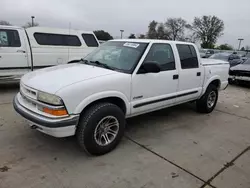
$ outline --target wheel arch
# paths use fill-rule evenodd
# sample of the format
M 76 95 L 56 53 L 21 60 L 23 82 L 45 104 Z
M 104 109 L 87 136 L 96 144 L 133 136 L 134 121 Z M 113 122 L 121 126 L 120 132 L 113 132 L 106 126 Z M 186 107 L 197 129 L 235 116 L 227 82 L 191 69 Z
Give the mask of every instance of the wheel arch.
M 216 86 L 218 89 L 219 90 L 221 86 L 221 80 L 219 76 L 215 76 L 211 78 L 206 82 L 206 83 L 203 90 L 202 95 L 204 94 L 209 86 L 210 85 L 212 84 Z
M 97 103 L 104 102 L 109 102 L 116 105 L 121 108 L 125 115 L 128 114 L 130 114 L 130 107 L 129 102 L 127 98 L 124 94 L 117 92 L 112 92 L 112 94 L 108 92 L 104 93 L 100 93 L 92 95 L 84 99 L 76 108 L 74 112 L 74 113 L 79 114 L 83 113 L 86 110 L 91 106 Z

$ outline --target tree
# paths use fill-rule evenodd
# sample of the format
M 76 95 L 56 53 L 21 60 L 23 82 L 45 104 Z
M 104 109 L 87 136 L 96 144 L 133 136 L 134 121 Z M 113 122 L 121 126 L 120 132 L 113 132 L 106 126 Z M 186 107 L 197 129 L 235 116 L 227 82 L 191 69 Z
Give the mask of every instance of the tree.
M 135 34 L 129 34 L 131 35 L 127 38 L 131 39 L 135 39 L 136 38 Z
M 0 25 L 4 25 L 11 26 L 10 22 L 2 20 L 0 20 Z
M 241 51 L 245 51 L 245 47 L 243 47 L 242 46 Z
M 154 20 L 150 22 L 148 27 L 147 38 L 152 39 L 157 39 L 157 33 L 156 28 L 158 24 L 155 20 Z
M 145 39 L 147 37 L 143 34 L 140 34 L 138 37 L 138 39 Z
M 200 39 L 202 43 L 201 42 L 201 47 L 204 48 L 213 48 L 218 38 L 219 37 L 223 34 L 224 26 L 224 22 L 217 17 L 215 16 L 202 16 L 201 18 L 195 17 L 191 28 L 194 32 L 196 36 L 196 37 Z
M 157 39 L 162 39 L 169 40 L 170 38 L 169 37 L 169 33 L 165 28 L 163 23 L 160 23 L 157 28 Z
M 28 22 L 22 27 L 26 28 L 39 26 L 39 23 L 35 22 L 34 22 L 32 27 L 32 22 Z
M 107 32 L 103 30 L 97 30 L 95 31 L 94 32 L 94 33 L 96 36 L 98 40 L 104 40 L 105 41 L 113 39 L 113 37 Z
M 233 50 L 233 47 L 228 44 L 221 44 L 223 45 L 219 45 L 217 48 L 221 50 Z
M 180 18 L 169 18 L 165 23 L 166 28 L 169 33 L 171 41 L 172 40 L 178 40 L 182 39 L 183 41 L 184 37 L 184 31 L 187 26 L 188 28 L 188 25 L 186 21 L 184 19 Z

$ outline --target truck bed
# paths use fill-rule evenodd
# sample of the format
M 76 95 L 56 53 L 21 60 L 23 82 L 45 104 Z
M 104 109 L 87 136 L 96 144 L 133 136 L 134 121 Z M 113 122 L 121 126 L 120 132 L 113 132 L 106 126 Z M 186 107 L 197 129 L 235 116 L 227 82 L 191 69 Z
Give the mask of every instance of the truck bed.
M 229 66 L 229 62 L 225 62 L 227 61 L 213 59 L 201 58 L 201 64 L 204 66 L 211 65 L 215 65 L 228 64 Z

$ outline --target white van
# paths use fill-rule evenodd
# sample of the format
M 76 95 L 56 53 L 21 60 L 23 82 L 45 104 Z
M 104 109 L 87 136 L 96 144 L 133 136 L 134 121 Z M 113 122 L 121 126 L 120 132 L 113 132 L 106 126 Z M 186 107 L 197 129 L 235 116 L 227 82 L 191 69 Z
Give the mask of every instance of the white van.
M 33 27 L 26 29 L 21 27 L 11 26 L 0 26 L 0 83 L 4 83 L 19 80 L 22 75 L 30 71 L 38 69 L 67 63 L 73 60 L 82 58 L 88 54 L 94 49 L 99 46 L 99 43 L 93 32 L 79 31 L 81 30 L 65 29 L 50 28 L 40 27 Z

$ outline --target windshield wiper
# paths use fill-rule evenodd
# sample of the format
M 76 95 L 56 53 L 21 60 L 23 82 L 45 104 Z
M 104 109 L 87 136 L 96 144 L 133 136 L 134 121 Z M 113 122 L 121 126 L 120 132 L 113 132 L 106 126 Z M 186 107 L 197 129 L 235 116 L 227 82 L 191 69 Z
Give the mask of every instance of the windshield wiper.
M 78 60 L 73 60 L 69 62 L 68 63 L 68 64 L 73 63 L 83 62 L 84 64 L 93 65 L 94 64 L 102 67 L 107 69 L 114 70 L 116 69 L 106 64 L 102 63 L 99 61 L 89 61 L 85 59 L 82 58 Z
M 104 63 L 102 63 L 99 61 L 89 61 L 89 62 L 97 65 L 107 69 L 114 70 L 116 69 Z
M 68 63 L 68 64 L 75 63 L 82 62 L 86 64 L 90 64 L 88 60 L 81 58 L 82 59 L 73 60 L 69 62 Z

